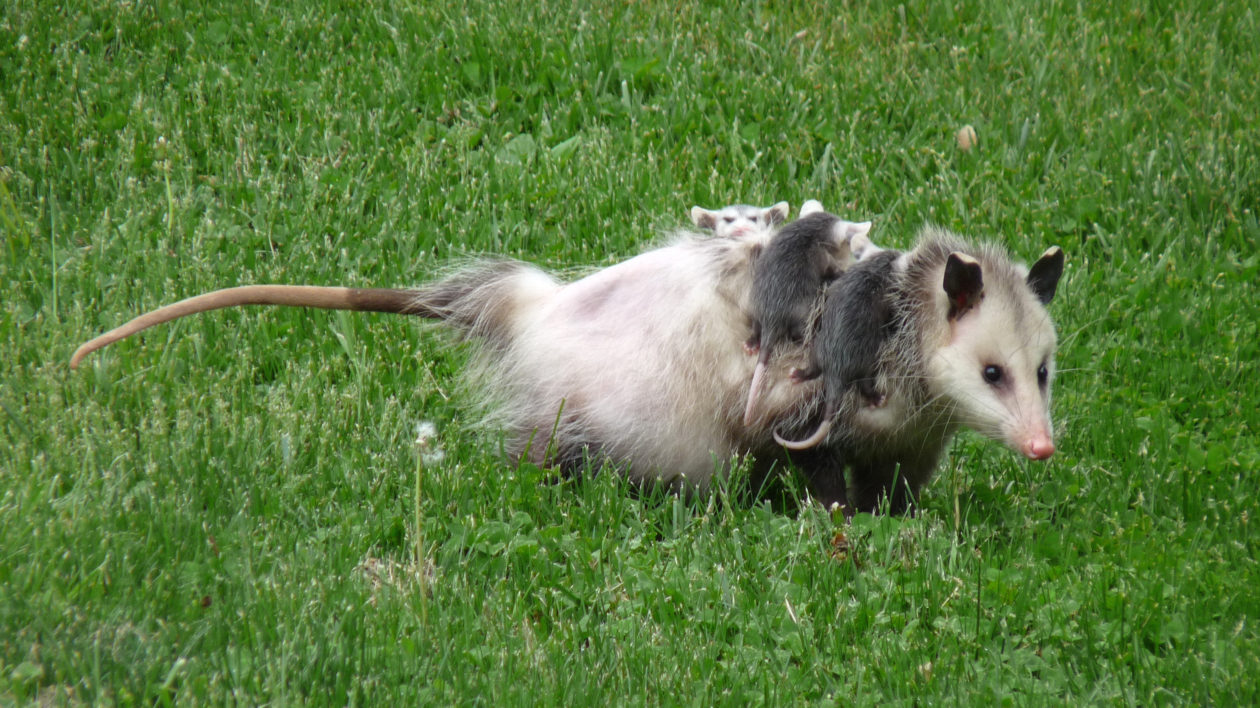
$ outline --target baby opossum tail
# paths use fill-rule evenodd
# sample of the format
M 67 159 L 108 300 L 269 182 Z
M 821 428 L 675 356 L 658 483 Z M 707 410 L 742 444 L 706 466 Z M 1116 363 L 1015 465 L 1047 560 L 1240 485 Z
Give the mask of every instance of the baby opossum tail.
M 777 431 L 774 431 L 773 436 L 776 442 L 787 449 L 794 450 L 805 450 L 816 446 L 824 441 L 829 433 L 832 426 L 833 414 L 830 410 L 827 415 L 814 433 L 804 440 L 798 441 L 792 441 L 782 438 Z
M 768 367 L 768 363 L 771 352 L 771 348 L 764 343 L 760 349 L 757 363 L 754 370 L 747 398 L 746 408 L 744 414 L 743 422 L 746 427 L 751 426 L 754 417 L 754 413 L 765 373 Z

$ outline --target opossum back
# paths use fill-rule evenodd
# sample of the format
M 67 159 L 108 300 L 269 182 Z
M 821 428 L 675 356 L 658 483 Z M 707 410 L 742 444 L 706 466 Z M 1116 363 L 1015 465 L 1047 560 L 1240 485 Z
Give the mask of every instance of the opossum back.
M 503 347 L 487 350 L 480 367 L 487 395 L 495 401 L 495 419 L 511 431 L 519 454 L 530 435 L 546 437 L 558 423 L 556 446 L 568 448 L 598 447 L 616 459 L 629 461 L 635 478 L 678 477 L 701 483 L 733 453 L 746 451 L 739 418 L 741 399 L 754 363 L 741 347 L 748 330 L 748 313 L 722 291 L 722 280 L 733 268 L 747 278 L 748 256 L 741 245 L 712 240 L 701 242 L 686 240 L 639 256 L 553 290 L 526 288 L 516 291 L 533 298 L 528 309 L 518 307 L 513 334 Z M 545 445 L 535 442 L 531 456 L 539 459 Z M 776 405 L 784 406 L 782 391 L 773 398 Z

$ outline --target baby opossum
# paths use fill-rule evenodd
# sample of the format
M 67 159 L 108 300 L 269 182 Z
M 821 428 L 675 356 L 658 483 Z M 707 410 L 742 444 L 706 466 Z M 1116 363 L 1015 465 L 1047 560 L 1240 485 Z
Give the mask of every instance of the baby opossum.
M 691 236 L 566 284 L 532 266 L 509 260 L 481 261 L 415 291 L 253 286 L 206 294 L 148 314 L 80 347 L 71 362 L 76 366 L 87 353 L 149 326 L 197 312 L 249 302 L 403 313 L 441 319 L 481 344 L 470 366 L 494 421 L 507 433 L 510 455 L 574 470 L 606 461 L 638 481 L 660 480 L 686 489 L 701 489 L 737 455 L 752 455 L 754 470 L 764 474 L 788 455 L 772 438 L 776 428 L 798 435 L 822 424 L 822 387 L 817 380 L 789 384 L 786 369 L 806 364 L 806 350 L 797 344 L 782 345 L 771 381 L 760 401 L 763 422 L 749 428 L 742 424 L 743 399 L 754 364 L 738 345 L 747 332 L 754 245 L 740 239 L 707 239 Z M 896 327 L 879 357 L 880 380 L 888 401 L 876 410 L 845 396 L 824 438 L 815 447 L 790 453 L 820 501 L 843 505 L 846 511 L 877 509 L 883 497 L 893 512 L 904 511 L 930 476 L 942 450 L 959 425 L 968 425 L 1036 460 L 1054 453 L 1048 410 L 1056 335 L 1045 310 L 1062 270 L 1062 252 L 1053 248 L 1027 272 L 995 247 L 973 247 L 946 233 L 928 229 L 918 247 L 896 260 L 890 290 Z
M 788 202 L 782 201 L 768 207 L 760 207 L 745 205 L 730 205 L 717 210 L 709 210 L 699 206 L 693 206 L 690 211 L 691 220 L 698 228 L 712 230 L 715 236 L 721 238 L 738 237 L 759 232 L 768 232 L 775 226 L 786 220 L 790 208 Z
M 824 421 L 829 421 L 835 415 L 841 396 L 849 389 L 855 387 L 871 406 L 880 406 L 885 396 L 876 388 L 876 371 L 881 348 L 891 335 L 893 312 L 889 291 L 892 284 L 894 263 L 901 254 L 895 251 L 882 251 L 877 254 L 854 264 L 828 286 L 818 328 L 819 332 L 811 344 L 811 367 L 790 372 L 794 381 L 804 381 L 822 376 L 823 384 Z M 788 448 L 800 449 L 797 445 L 779 441 Z M 825 423 L 820 427 L 821 435 L 826 435 Z
M 850 241 L 850 248 L 853 259 L 859 261 L 882 250 L 871 242 L 867 236 L 867 232 L 855 233 Z M 818 213 L 826 212 L 823 206 L 818 200 L 810 199 L 802 204 L 799 214 L 798 219 Z
M 746 350 L 758 356 L 745 407 L 744 425 L 752 425 L 765 371 L 776 348 L 785 342 L 803 339 L 811 313 L 825 283 L 839 275 L 851 262 L 851 242 L 856 236 L 866 240 L 871 222 L 853 223 L 824 212 L 812 213 L 785 226 L 774 236 L 754 264 L 751 296 L 753 328 L 752 337 L 746 341 Z

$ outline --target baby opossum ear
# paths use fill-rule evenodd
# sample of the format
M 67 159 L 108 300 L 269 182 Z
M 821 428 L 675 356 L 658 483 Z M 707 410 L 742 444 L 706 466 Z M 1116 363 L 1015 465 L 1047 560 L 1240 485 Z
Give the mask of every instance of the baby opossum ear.
M 802 204 L 798 218 L 802 218 L 806 216 L 824 211 L 824 206 L 817 200 L 811 199 Z
M 786 220 L 790 209 L 790 204 L 784 200 L 773 205 L 766 209 L 765 216 L 767 223 L 772 226 L 781 223 Z
M 1061 248 L 1055 246 L 1046 250 L 1036 263 L 1031 267 L 1027 277 L 1027 283 L 1043 305 L 1049 304 L 1054 296 L 1064 268 L 1065 257 Z
M 841 240 L 852 244 L 856 238 L 866 239 L 869 244 L 868 235 L 872 227 L 872 222 L 868 221 L 864 222 L 850 222 L 841 220 L 836 223 L 835 228 L 836 236 Z
M 690 215 L 693 222 L 697 227 L 705 229 L 714 229 L 716 226 L 716 213 L 698 206 L 693 206 L 690 211 Z
M 965 254 L 954 252 L 947 258 L 943 280 L 943 287 L 949 301 L 949 319 L 955 319 L 979 303 L 983 289 L 982 267 L 977 260 Z

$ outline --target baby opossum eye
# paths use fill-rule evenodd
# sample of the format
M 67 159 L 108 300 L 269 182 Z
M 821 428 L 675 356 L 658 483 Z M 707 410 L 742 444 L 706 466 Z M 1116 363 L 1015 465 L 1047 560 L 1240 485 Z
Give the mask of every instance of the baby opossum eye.
M 983 370 L 982 374 L 985 381 L 991 385 L 998 385 L 1002 381 L 1004 372 L 1001 367 L 994 365 L 988 365 Z
M 732 223 L 735 221 L 735 217 L 730 216 L 727 216 L 723 217 L 723 222 L 726 223 Z
M 1048 382 L 1048 367 L 1043 363 L 1038 367 L 1037 374 L 1038 383 L 1041 388 L 1045 388 Z

